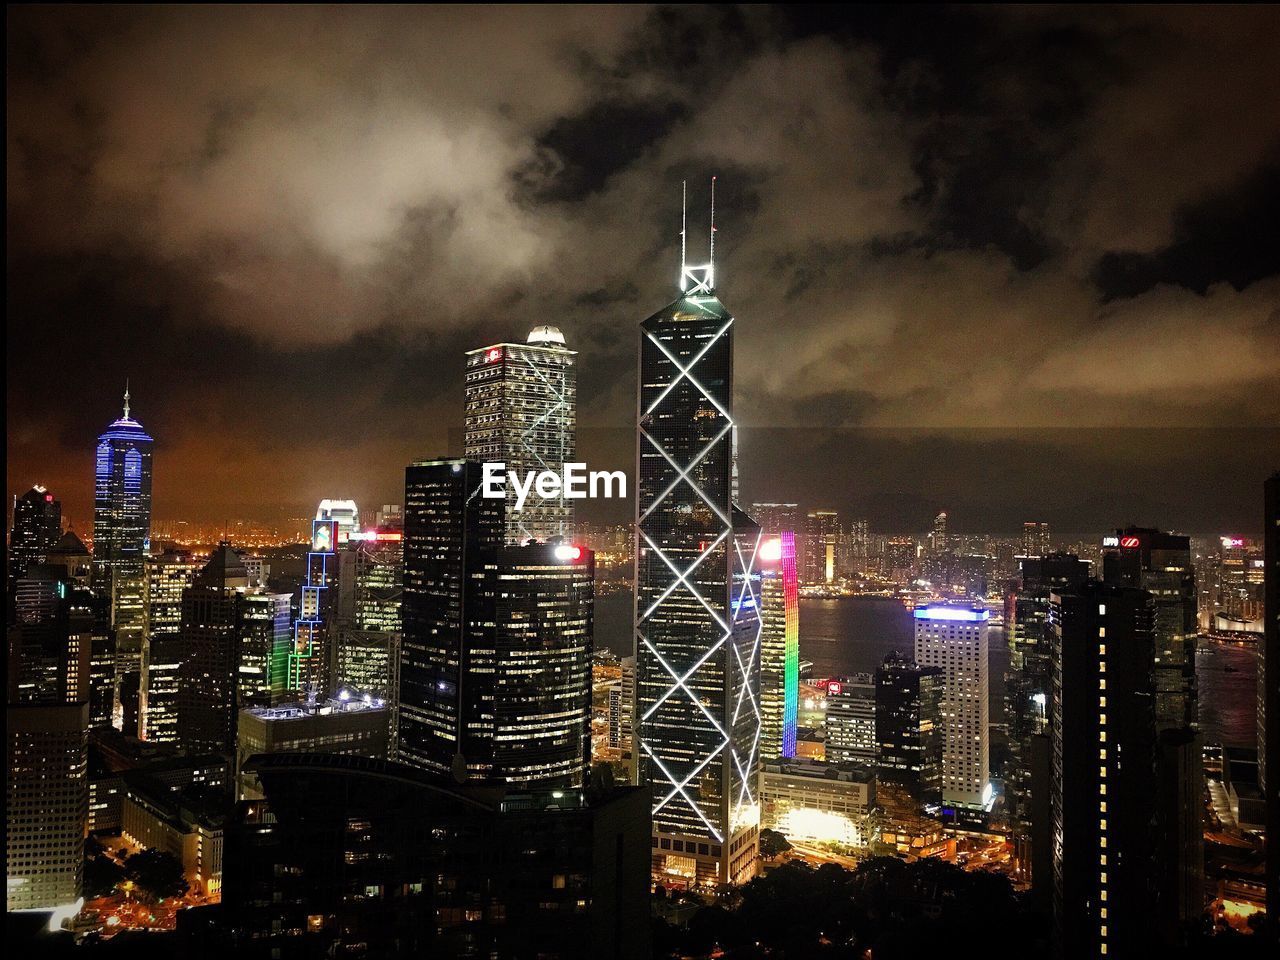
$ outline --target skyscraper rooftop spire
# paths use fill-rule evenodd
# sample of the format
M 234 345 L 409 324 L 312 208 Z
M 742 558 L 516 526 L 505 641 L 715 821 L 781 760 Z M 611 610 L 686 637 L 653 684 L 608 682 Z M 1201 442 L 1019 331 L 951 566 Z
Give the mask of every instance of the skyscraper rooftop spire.
M 123 419 L 127 420 L 130 419 L 130 397 L 129 382 L 127 377 L 126 382 L 126 387 L 123 398 L 124 402 L 123 407 Z
M 687 181 L 682 182 L 681 272 L 680 286 L 682 293 L 695 296 L 713 296 L 715 289 L 714 272 L 715 216 L 715 175 L 711 180 L 711 214 L 709 256 L 707 264 L 689 265 L 687 254 Z

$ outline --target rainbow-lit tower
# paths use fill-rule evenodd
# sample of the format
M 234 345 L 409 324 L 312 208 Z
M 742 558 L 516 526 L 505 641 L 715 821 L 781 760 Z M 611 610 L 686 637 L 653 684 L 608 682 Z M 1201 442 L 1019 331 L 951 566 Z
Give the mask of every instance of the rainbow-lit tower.
M 755 874 L 758 862 L 760 709 L 759 527 L 736 506 L 732 374 L 732 316 L 715 295 L 713 256 L 704 266 L 682 262 L 681 296 L 640 325 L 637 437 L 637 547 L 635 611 L 639 759 L 637 781 L 652 788 L 653 864 L 654 875 L 671 880 L 709 885 L 746 882 Z
M 795 757 L 798 710 L 799 646 L 799 603 L 794 531 L 787 530 L 777 533 L 766 529 L 760 552 L 762 581 L 761 590 L 761 610 L 762 630 L 760 680 L 761 736 L 761 757 L 766 760 Z

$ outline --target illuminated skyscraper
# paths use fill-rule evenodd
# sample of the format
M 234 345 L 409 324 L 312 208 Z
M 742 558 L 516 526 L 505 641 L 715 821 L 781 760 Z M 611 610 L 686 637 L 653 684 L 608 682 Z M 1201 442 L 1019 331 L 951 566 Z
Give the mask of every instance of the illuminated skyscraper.
M 947 513 L 943 511 L 935 515 L 930 540 L 930 549 L 935 555 L 945 552 L 948 547 L 947 522 Z
M 87 623 L 75 595 L 90 603 L 97 598 L 70 583 L 63 567 L 34 564 L 17 583 L 16 608 L 18 622 L 9 632 L 6 726 L 6 862 L 8 910 L 65 909 L 76 903 L 81 891 L 84 838 L 88 820 L 87 754 L 91 696 L 92 616 Z
M 590 754 L 590 705 L 594 586 L 594 554 L 564 541 L 503 547 L 504 500 L 479 496 L 481 465 L 457 460 L 416 462 L 406 472 L 404 623 L 401 664 L 398 758 L 445 781 L 556 787 L 582 786 Z
M 990 798 L 989 784 L 988 611 L 955 607 L 924 607 L 915 609 L 915 661 L 922 666 L 939 668 L 942 672 L 943 688 L 941 710 L 943 721 L 942 803 L 976 807 L 986 806 Z
M 465 378 L 465 459 L 475 462 L 504 462 L 507 470 L 523 477 L 527 471 L 561 471 L 564 463 L 574 461 L 576 429 L 576 352 L 567 349 L 562 331 L 552 326 L 535 326 L 524 344 L 502 343 L 466 352 Z M 520 544 L 531 538 L 545 542 L 554 536 L 573 538 L 573 504 L 561 494 L 543 499 L 534 489 L 520 512 L 508 503 L 505 538 L 508 544 Z
M 8 574 L 9 596 L 12 597 L 16 581 L 25 574 L 31 564 L 45 562 L 49 551 L 55 547 L 61 536 L 61 505 L 45 487 L 37 485 L 20 497 L 14 498 L 8 557 Z
M 761 663 L 760 672 L 761 756 L 764 760 L 795 757 L 798 713 L 799 647 L 799 603 L 795 535 L 791 529 L 787 529 L 763 539 L 760 552 L 761 582 Z
M 403 583 L 403 534 L 400 529 L 380 528 L 353 532 L 348 544 L 340 551 L 336 615 L 337 629 L 337 684 L 350 686 L 381 699 L 393 701 L 399 686 L 398 679 Z
M 804 584 L 832 583 L 837 577 L 837 563 L 840 546 L 840 526 L 838 513 L 834 511 L 819 510 L 810 512 L 807 517 L 803 548 L 804 564 Z
M 1023 523 L 1022 550 L 1022 557 L 1036 557 L 1045 555 L 1050 552 L 1050 528 L 1047 522 L 1028 521 Z
M 145 568 L 144 601 L 144 646 L 141 669 L 138 736 L 142 739 L 157 742 L 178 742 L 178 678 L 182 659 L 183 643 L 180 636 L 183 594 L 204 564 L 204 560 L 187 553 L 168 552 L 147 558 Z
M 683 267 L 681 297 L 640 324 L 637 493 L 636 648 L 638 664 L 639 782 L 652 790 L 654 872 L 706 883 L 746 882 L 757 870 L 760 807 L 757 794 L 760 728 L 759 695 L 760 639 L 758 552 L 760 528 L 735 506 L 735 423 L 733 417 L 733 317 L 715 295 L 713 263 Z
M 827 684 L 827 696 L 825 758 L 830 763 L 852 762 L 872 767 L 877 760 L 876 709 L 876 687 L 873 675 L 862 673 L 830 679 Z
M 95 466 L 95 503 L 93 549 L 93 589 L 109 598 L 117 643 L 116 722 L 122 730 L 128 726 L 130 713 L 135 724 L 143 638 L 143 597 L 144 563 L 150 544 L 152 480 L 152 438 L 130 414 L 130 395 L 126 388 L 123 413 L 98 439 Z

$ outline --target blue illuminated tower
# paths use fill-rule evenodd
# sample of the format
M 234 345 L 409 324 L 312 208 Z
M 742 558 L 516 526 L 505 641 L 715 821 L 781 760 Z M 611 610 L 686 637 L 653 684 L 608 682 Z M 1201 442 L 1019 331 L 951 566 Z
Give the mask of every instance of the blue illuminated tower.
M 115 725 L 130 729 L 136 724 L 137 688 L 143 642 L 145 557 L 149 553 L 152 501 L 152 438 L 130 414 L 130 393 L 125 388 L 123 413 L 98 439 L 95 463 L 95 503 L 93 549 L 93 586 L 95 591 L 109 598 L 117 643 L 116 709 Z
M 742 883 L 754 876 L 758 863 L 761 622 L 758 609 L 760 528 L 735 506 L 735 423 L 732 413 L 732 316 L 715 295 L 713 259 L 701 266 L 682 265 L 681 296 L 640 325 L 637 437 L 637 541 L 635 609 L 639 759 L 638 782 L 651 788 L 654 874 L 670 881 L 705 884 Z

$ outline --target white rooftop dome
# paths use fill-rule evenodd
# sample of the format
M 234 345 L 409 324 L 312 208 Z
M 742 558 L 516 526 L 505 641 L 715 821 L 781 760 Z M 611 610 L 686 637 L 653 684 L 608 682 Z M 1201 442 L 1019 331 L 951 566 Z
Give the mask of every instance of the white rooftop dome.
M 530 332 L 527 339 L 527 344 L 552 344 L 565 345 L 565 337 L 557 327 L 548 325 L 534 327 Z

